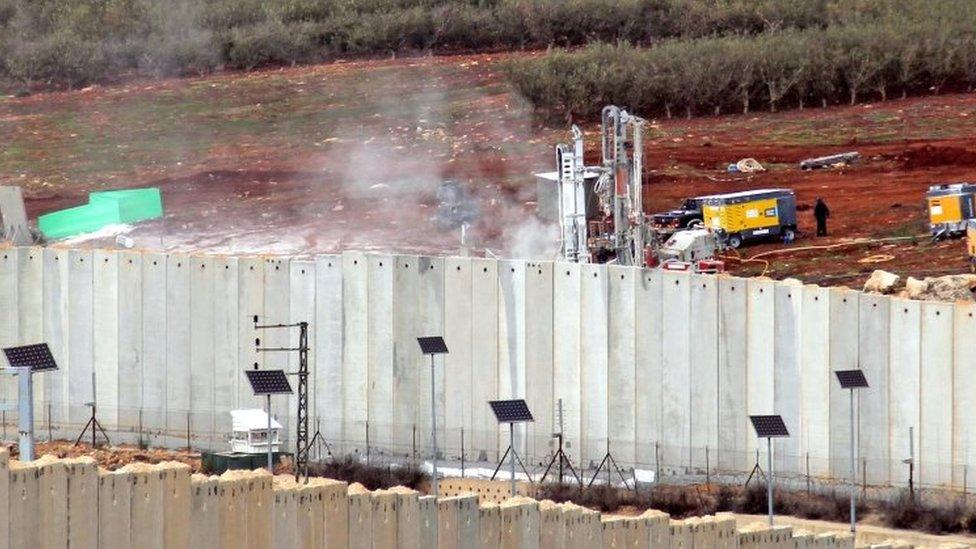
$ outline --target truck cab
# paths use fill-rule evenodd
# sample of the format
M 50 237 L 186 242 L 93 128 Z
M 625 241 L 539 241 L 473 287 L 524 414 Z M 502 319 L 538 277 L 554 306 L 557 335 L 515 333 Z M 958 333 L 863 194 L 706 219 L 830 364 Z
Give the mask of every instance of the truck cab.
M 702 204 L 702 198 L 687 198 L 683 200 L 680 208 L 663 212 L 652 214 L 652 227 L 659 232 L 669 234 L 679 230 L 684 229 L 696 223 L 703 221 Z

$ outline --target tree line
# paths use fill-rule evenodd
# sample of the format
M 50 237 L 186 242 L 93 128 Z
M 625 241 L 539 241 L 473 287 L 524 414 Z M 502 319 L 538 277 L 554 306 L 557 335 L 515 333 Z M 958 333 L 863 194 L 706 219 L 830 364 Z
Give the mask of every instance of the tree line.
M 938 93 L 947 87 L 973 89 L 976 83 L 976 3 L 932 0 L 926 13 L 908 13 L 897 16 L 818 28 L 772 30 L 752 35 L 733 35 L 667 40 L 649 47 L 620 44 L 594 44 L 577 50 L 556 50 L 546 55 L 510 61 L 505 71 L 517 90 L 545 115 L 565 118 L 596 116 L 604 104 L 625 105 L 646 115 L 688 116 L 738 111 L 746 113 L 757 108 L 769 110 L 886 99 L 893 95 Z
M 154 75 L 202 74 L 224 68 L 249 70 L 257 67 L 318 62 L 342 57 L 577 47 L 596 42 L 621 43 L 648 46 L 670 40 L 689 40 L 730 35 L 755 36 L 771 32 L 814 30 L 850 23 L 876 21 L 904 12 L 927 12 L 925 1 L 874 2 L 863 0 L 0 0 L 0 85 L 6 88 L 75 87 L 90 83 L 117 80 L 131 74 Z M 970 0 L 953 0 L 966 8 Z M 598 48 L 581 55 L 597 56 Z

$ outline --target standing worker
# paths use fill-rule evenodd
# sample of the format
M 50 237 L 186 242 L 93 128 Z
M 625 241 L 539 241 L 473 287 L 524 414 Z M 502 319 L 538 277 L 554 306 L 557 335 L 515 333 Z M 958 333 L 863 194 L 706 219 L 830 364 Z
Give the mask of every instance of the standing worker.
M 822 198 L 818 197 L 813 211 L 817 224 L 817 230 L 816 235 L 819 237 L 823 236 L 823 237 L 827 236 L 827 219 L 830 215 L 830 210 Z

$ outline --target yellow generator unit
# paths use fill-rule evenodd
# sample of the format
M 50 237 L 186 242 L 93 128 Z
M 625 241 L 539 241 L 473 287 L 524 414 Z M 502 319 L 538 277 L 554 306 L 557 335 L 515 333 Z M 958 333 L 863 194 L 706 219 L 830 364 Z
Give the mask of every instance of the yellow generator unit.
M 706 227 L 719 233 L 730 247 L 737 248 L 745 242 L 778 237 L 791 241 L 796 230 L 796 205 L 794 192 L 787 189 L 762 189 L 702 197 L 704 222 Z
M 926 195 L 929 214 L 931 231 L 934 236 L 960 236 L 966 231 L 967 220 L 976 218 L 976 184 L 966 183 L 956 183 L 931 186 Z

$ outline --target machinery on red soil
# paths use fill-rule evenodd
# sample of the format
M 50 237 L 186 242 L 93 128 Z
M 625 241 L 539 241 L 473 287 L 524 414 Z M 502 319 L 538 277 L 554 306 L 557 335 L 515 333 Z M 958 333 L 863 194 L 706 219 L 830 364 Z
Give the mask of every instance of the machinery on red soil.
M 607 106 L 602 110 L 601 139 L 601 165 L 585 166 L 583 133 L 576 125 L 572 127 L 573 145 L 560 144 L 555 147 L 557 172 L 539 173 L 538 211 L 540 216 L 560 223 L 562 259 L 572 262 L 612 263 L 631 266 L 653 266 L 666 259 L 671 263 L 684 262 L 697 270 L 698 261 L 711 259 L 713 255 L 701 256 L 706 249 L 717 249 L 718 244 L 702 246 L 702 240 L 716 240 L 715 235 L 707 229 L 699 229 L 694 239 L 678 239 L 663 257 L 661 239 L 644 212 L 642 203 L 643 135 L 645 120 L 619 107 Z M 694 253 L 674 248 L 683 245 L 695 247 Z
M 553 181 L 557 190 L 554 197 L 551 191 L 540 193 L 540 213 L 546 209 L 543 197 L 548 197 L 550 216 L 553 212 L 561 225 L 562 255 L 566 261 L 612 263 L 624 265 L 646 265 L 647 224 L 642 205 L 642 143 L 644 120 L 616 106 L 606 106 L 602 111 L 601 166 L 584 166 L 582 131 L 577 126 L 572 127 L 573 145 L 556 145 L 557 171 L 537 175 L 551 189 Z M 550 206 L 554 200 L 556 208 Z

